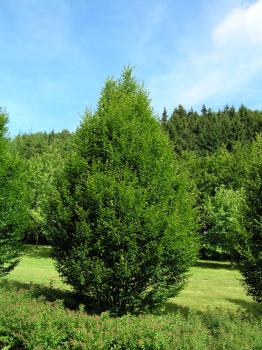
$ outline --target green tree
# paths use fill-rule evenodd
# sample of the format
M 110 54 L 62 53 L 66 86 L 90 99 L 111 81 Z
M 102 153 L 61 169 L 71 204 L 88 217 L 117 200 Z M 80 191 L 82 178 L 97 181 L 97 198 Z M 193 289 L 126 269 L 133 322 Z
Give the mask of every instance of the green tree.
M 49 195 L 52 195 L 52 190 L 57 172 L 59 172 L 70 149 L 71 135 L 69 131 L 65 130 L 59 132 L 52 131 L 49 133 L 43 132 L 39 132 L 28 134 L 20 134 L 11 140 L 11 149 L 13 154 L 19 156 L 22 160 L 24 164 L 24 176 L 26 180 L 27 193 L 29 198 L 28 207 L 28 214 L 24 238 L 27 243 L 46 243 L 48 240 L 46 229 L 46 220 L 45 211 L 46 205 L 49 199 Z
M 208 153 L 212 153 L 223 147 L 230 151 L 232 150 L 234 143 L 238 141 L 243 144 L 250 143 L 254 140 L 257 133 L 261 133 L 262 129 L 262 111 L 253 111 L 243 106 L 241 106 L 237 112 L 233 107 L 226 106 L 222 111 L 215 112 L 203 105 L 200 115 L 192 110 L 186 111 L 180 104 L 174 111 L 170 117 L 165 123 L 162 122 L 169 134 L 174 147 L 174 151 L 180 154 L 184 151 L 188 150 L 195 151 L 202 156 Z
M 249 144 L 235 144 L 230 152 L 224 147 L 213 153 L 200 156 L 197 152 L 184 152 L 179 159 L 180 164 L 190 175 L 191 182 L 195 183 L 197 195 L 197 199 L 196 203 L 199 215 L 199 233 L 202 243 L 201 253 L 203 257 L 216 258 L 225 257 L 225 249 L 220 248 L 224 245 L 222 240 L 219 244 L 219 239 L 224 237 L 216 233 L 210 211 L 216 210 L 218 215 L 219 205 L 226 206 L 226 201 L 223 205 L 223 196 L 219 196 L 218 190 L 225 191 L 225 201 L 230 200 L 234 201 L 235 198 L 238 202 L 238 196 L 242 197 L 243 190 L 248 177 L 248 166 L 250 159 L 251 148 Z M 224 218 L 228 220 L 230 217 L 230 206 L 229 206 Z M 211 210 L 214 205 L 215 207 Z
M 262 138 L 260 135 L 252 146 L 251 154 L 249 155 L 251 160 L 249 166 L 249 175 L 246 184 L 247 208 L 245 222 L 249 237 L 248 243 L 242 247 L 243 251 L 243 260 L 240 266 L 240 270 L 243 276 L 247 292 L 256 300 L 262 302 L 262 151 Z
M 232 262 L 238 260 L 242 249 L 243 244 L 245 244 L 247 240 L 247 234 L 244 227 L 244 215 L 246 207 L 245 202 L 245 194 L 243 189 L 236 191 L 231 189 L 227 189 L 222 185 L 217 191 L 214 197 L 209 197 L 205 204 L 206 224 L 207 229 L 203 238 L 204 242 L 204 246 L 212 255 L 212 251 L 230 257 Z
M 30 199 L 29 204 L 29 218 L 27 226 L 25 230 L 25 235 L 26 241 L 31 243 L 35 242 L 36 244 L 41 243 L 45 243 L 49 241 L 48 233 L 46 229 L 47 224 L 46 220 L 46 208 L 55 188 L 55 180 L 58 173 L 60 172 L 65 160 L 60 149 L 56 147 L 49 147 L 47 151 L 42 154 L 37 154 L 26 161 L 26 181 L 28 190 L 28 194 Z
M 161 121 L 163 125 L 164 127 L 168 119 L 168 116 L 166 108 L 164 106 L 164 109 L 162 115 Z
M 185 283 L 186 273 L 196 258 L 198 245 L 195 233 L 195 217 L 191 197 L 187 191 L 187 182 L 183 175 L 178 173 L 168 139 L 153 116 L 149 101 L 148 95 L 132 76 L 132 70 L 128 68 L 124 70 L 121 80 L 108 80 L 103 90 L 95 114 L 86 113 L 81 125 L 76 132 L 74 149 L 57 184 L 57 193 L 53 196 L 50 204 L 48 222 L 53 239 L 54 253 L 58 270 L 65 281 L 73 286 L 76 291 L 89 298 L 103 310 L 108 309 L 114 314 L 121 315 L 128 312 L 138 312 L 159 306 L 169 297 L 176 295 Z
M 12 156 L 9 147 L 8 141 L 5 135 L 7 130 L 6 126 L 8 118 L 6 114 L 2 111 L 0 111 L 0 277 L 5 275 L 11 271 L 16 265 L 19 260 L 19 256 L 21 249 L 21 240 L 27 213 L 26 199 L 23 174 L 21 161 L 16 157 Z

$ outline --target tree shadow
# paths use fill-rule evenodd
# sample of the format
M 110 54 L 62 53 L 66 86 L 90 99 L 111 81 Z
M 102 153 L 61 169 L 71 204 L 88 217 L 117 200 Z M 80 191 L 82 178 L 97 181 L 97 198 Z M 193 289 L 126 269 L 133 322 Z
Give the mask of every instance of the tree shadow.
M 226 269 L 230 270 L 234 269 L 234 266 L 228 262 L 224 262 L 210 261 L 204 260 L 206 261 L 199 261 L 193 266 L 196 267 L 204 268 L 217 269 Z
M 47 286 L 30 282 L 31 283 L 24 283 L 17 281 L 10 281 L 6 279 L 2 279 L 0 282 L 0 288 L 10 291 L 14 290 L 23 292 L 27 294 L 29 298 L 38 299 L 49 302 L 61 302 L 63 306 L 67 309 L 73 310 L 77 310 L 81 309 L 90 315 L 99 315 L 106 310 L 104 306 L 97 303 L 94 299 L 86 297 L 74 291 L 70 291 L 56 288 L 51 285 Z
M 63 303 L 64 307 L 73 310 L 78 310 L 82 303 L 85 307 L 86 311 L 90 313 L 90 308 L 86 305 L 86 301 L 81 296 L 76 293 L 72 291 L 68 291 L 53 287 L 54 286 L 47 286 L 39 284 L 29 283 L 24 283 L 16 281 L 9 281 L 5 279 L 0 280 L 0 288 L 10 291 L 12 290 L 19 291 L 26 293 L 30 298 L 37 299 L 43 299 L 48 302 L 55 302 L 59 301 Z
M 226 298 L 229 302 L 233 303 L 239 306 L 243 309 L 256 316 L 261 316 L 262 314 L 262 304 L 257 303 L 259 302 L 252 301 L 248 301 L 240 299 L 230 298 Z
M 172 302 L 168 302 L 168 300 L 165 304 L 166 308 L 163 314 L 174 313 L 179 313 L 187 317 L 191 312 L 191 309 L 188 307 L 180 305 L 178 305 Z
M 23 248 L 23 256 L 25 256 L 36 259 L 51 258 L 52 248 L 49 246 L 41 246 L 25 245 Z

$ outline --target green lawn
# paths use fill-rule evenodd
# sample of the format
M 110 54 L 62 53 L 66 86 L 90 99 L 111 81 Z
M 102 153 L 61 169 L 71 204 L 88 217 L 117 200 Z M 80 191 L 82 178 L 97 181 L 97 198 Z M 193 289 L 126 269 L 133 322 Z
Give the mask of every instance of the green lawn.
M 219 307 L 233 310 L 240 309 L 245 309 L 255 313 L 261 311 L 261 306 L 254 302 L 245 293 L 240 281 L 240 274 L 235 270 L 231 268 L 229 263 L 221 262 L 199 261 L 197 265 L 191 269 L 188 284 L 178 297 L 171 298 L 168 303 L 168 310 L 172 311 L 176 309 L 187 308 L 198 310 L 204 310 Z M 31 282 L 47 286 L 51 285 L 56 288 L 62 290 L 70 290 L 70 287 L 63 283 L 55 269 L 54 263 L 50 257 L 51 248 L 47 246 L 26 246 L 22 259 L 18 266 L 8 275 L 8 280 L 17 282 L 23 285 Z
M 50 258 L 51 252 L 51 248 L 48 246 L 39 246 L 29 245 L 24 247 L 24 253 L 22 258 L 20 262 L 17 266 L 8 276 L 8 280 L 16 281 L 23 283 L 30 283 L 43 284 L 47 286 L 51 285 L 57 288 L 63 288 L 61 289 L 69 288 L 61 280 L 55 268 L 54 261 Z

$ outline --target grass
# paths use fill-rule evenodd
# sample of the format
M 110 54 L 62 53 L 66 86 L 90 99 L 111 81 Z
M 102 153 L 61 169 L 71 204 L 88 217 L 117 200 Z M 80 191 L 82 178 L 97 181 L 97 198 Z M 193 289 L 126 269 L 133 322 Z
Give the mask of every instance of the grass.
M 41 284 L 47 286 L 51 285 L 56 288 L 65 289 L 69 289 L 69 287 L 61 281 L 57 271 L 56 271 L 54 262 L 51 258 L 51 246 L 43 246 L 25 245 L 24 248 L 24 252 L 22 258 L 20 262 L 17 266 L 8 276 L 7 280 L 23 283 L 32 283 Z
M 182 350 L 262 350 L 262 329 L 261 306 L 246 295 L 240 281 L 240 274 L 226 262 L 199 261 L 196 266 L 192 268 L 188 284 L 178 297 L 170 299 L 167 304 L 167 313 L 156 315 L 126 316 L 119 318 L 110 318 L 108 313 L 104 313 L 99 316 L 90 314 L 90 310 L 86 313 L 80 299 L 75 297 L 68 286 L 62 282 L 55 269 L 55 265 L 50 256 L 51 248 L 47 246 L 26 246 L 21 261 L 8 277 L 0 280 L 0 349 L 19 350 L 37 349 L 42 350 L 64 349 L 73 350 L 169 350 L 177 349 Z
M 168 307 L 170 310 L 177 307 L 185 307 L 196 310 L 204 310 L 217 307 L 232 310 L 232 311 L 240 309 L 256 313 L 262 310 L 261 305 L 253 301 L 251 297 L 247 296 L 241 282 L 241 276 L 239 272 L 231 267 L 230 262 L 204 261 L 199 261 L 196 266 L 192 268 L 188 284 L 184 290 L 182 290 L 178 297 L 169 299 Z
M 238 309 L 245 310 L 255 313 L 259 313 L 262 311 L 261 306 L 246 295 L 240 281 L 240 276 L 239 272 L 231 268 L 229 262 L 199 261 L 196 266 L 192 268 L 189 279 L 188 284 L 178 297 L 172 298 L 167 302 L 167 310 L 171 312 L 180 309 L 187 309 L 200 311 L 204 311 L 208 309 L 213 309 L 218 307 L 234 311 Z M 51 294 L 56 289 L 57 294 L 70 291 L 70 287 L 62 282 L 57 272 L 56 272 L 54 263 L 50 256 L 52 249 L 48 246 L 25 246 L 24 253 L 20 263 L 10 274 L 7 279 L 19 283 L 23 286 L 32 283 L 40 284 L 47 287 L 44 294 L 49 294 L 48 287 L 52 286 Z

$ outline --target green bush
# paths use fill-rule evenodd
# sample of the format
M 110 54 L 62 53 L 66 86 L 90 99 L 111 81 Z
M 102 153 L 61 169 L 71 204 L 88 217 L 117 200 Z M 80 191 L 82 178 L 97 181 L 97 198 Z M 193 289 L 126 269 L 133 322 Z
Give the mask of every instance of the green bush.
M 14 268 L 18 261 L 21 245 L 20 245 L 27 213 L 26 198 L 22 167 L 20 160 L 16 157 L 12 156 L 9 150 L 8 140 L 5 135 L 7 130 L 6 126 L 7 120 L 6 114 L 0 111 L 0 277 L 7 274 Z
M 150 315 L 136 317 L 132 316 L 125 316 L 121 318 L 110 318 L 107 313 L 97 316 L 90 316 L 81 311 L 71 311 L 64 309 L 60 302 L 48 303 L 42 299 L 34 300 L 29 297 L 30 292 L 16 291 L 12 285 L 0 288 L 0 346 L 13 350 L 17 349 L 40 350 L 60 350 L 64 349 L 77 350 L 170 350 L 178 349 L 183 350 L 221 350 L 225 349 L 236 350 L 261 350 L 262 320 L 251 315 L 243 313 L 231 313 L 218 309 L 211 312 L 199 313 L 195 312 L 181 313 L 154 316 Z
M 262 138 L 260 135 L 252 146 L 252 150 L 250 155 L 249 174 L 246 186 L 247 208 L 245 220 L 245 225 L 249 235 L 248 243 L 242 247 L 243 251 L 242 255 L 243 259 L 240 267 L 240 271 L 244 277 L 244 281 L 247 292 L 256 300 L 262 302 L 262 151 Z
M 49 230 L 53 240 L 54 254 L 58 270 L 65 281 L 74 287 L 76 291 L 93 300 L 101 310 L 109 310 L 113 313 L 119 315 L 129 312 L 138 312 L 162 305 L 168 297 L 176 295 L 185 282 L 185 274 L 196 258 L 198 245 L 195 233 L 195 216 L 191 205 L 192 199 L 187 190 L 187 181 L 183 174 L 179 174 L 174 161 L 172 151 L 166 136 L 153 116 L 148 97 L 143 88 L 133 79 L 131 69 L 126 69 L 119 81 L 108 80 L 102 92 L 95 115 L 87 113 L 76 133 L 74 149 L 61 177 L 57 185 L 57 192 L 52 197 L 49 209 Z

